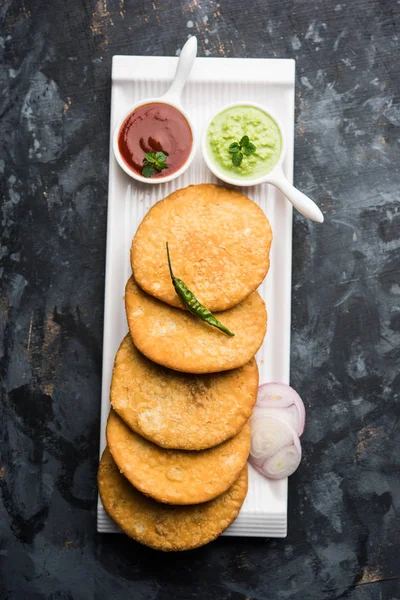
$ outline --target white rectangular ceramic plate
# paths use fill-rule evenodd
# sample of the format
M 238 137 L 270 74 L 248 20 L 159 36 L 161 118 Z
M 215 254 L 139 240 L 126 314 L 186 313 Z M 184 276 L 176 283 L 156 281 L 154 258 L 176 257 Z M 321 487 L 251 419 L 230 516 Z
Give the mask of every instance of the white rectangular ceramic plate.
M 150 186 L 138 184 L 121 170 L 114 157 L 110 146 L 106 272 L 100 452 L 105 448 L 105 427 L 110 405 L 109 393 L 114 357 L 119 345 L 127 330 L 123 298 L 125 285 L 131 273 L 129 256 L 132 238 L 138 226 L 150 207 L 176 189 L 192 184 L 216 181 L 202 160 L 200 146 L 193 164 L 181 177 L 170 183 Z M 266 59 L 198 58 L 182 97 L 183 105 L 191 117 L 198 143 L 205 123 L 222 105 L 243 100 L 258 102 L 276 113 L 284 127 L 287 141 L 287 151 L 284 167 L 287 178 L 292 181 L 293 167 L 294 94 L 295 64 L 293 60 Z M 257 356 L 261 383 L 269 381 L 289 382 L 291 289 L 292 207 L 272 186 L 265 185 L 244 188 L 243 192 L 261 206 L 270 220 L 274 236 L 271 253 L 271 265 L 267 278 L 259 290 L 266 302 L 268 313 L 268 331 L 264 342 Z M 112 71 L 111 131 L 130 106 L 141 99 L 159 96 L 167 90 L 175 71 L 178 58 L 162 57 L 114 56 Z M 224 534 L 234 536 L 284 537 L 287 531 L 287 480 L 268 481 L 249 466 L 249 487 L 248 494 L 238 517 Z M 119 531 L 98 501 L 98 532 L 115 532 Z

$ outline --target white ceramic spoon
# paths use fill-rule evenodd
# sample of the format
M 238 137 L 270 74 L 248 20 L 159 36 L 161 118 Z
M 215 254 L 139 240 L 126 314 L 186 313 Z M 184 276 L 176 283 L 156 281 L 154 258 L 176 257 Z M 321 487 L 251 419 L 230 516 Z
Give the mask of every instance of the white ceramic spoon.
M 190 165 L 195 155 L 196 149 L 194 130 L 188 115 L 181 105 L 181 93 L 188 79 L 194 63 L 197 53 L 197 38 L 193 35 L 187 41 L 181 51 L 179 58 L 177 67 L 173 81 L 167 92 L 162 97 L 144 99 L 130 107 L 124 116 L 118 123 L 114 131 L 113 138 L 113 149 L 116 160 L 122 169 L 131 177 L 141 182 L 149 184 L 158 184 L 170 181 L 180 176 Z M 141 106 L 155 102 L 167 104 L 178 110 L 186 119 L 191 129 L 192 135 L 192 146 L 191 151 L 187 160 L 181 168 L 168 176 L 155 178 L 145 177 L 131 169 L 126 163 L 121 155 L 118 142 L 120 130 L 126 118 L 136 109 Z
M 210 124 L 216 115 L 212 117 L 205 127 L 202 140 L 202 151 L 205 162 L 214 175 L 223 181 L 233 185 L 243 187 L 252 186 L 264 183 L 268 183 L 273 185 L 280 190 L 298 211 L 306 217 L 313 221 L 321 223 L 325 220 L 321 211 L 314 201 L 292 185 L 286 178 L 283 172 L 282 166 L 286 150 L 286 142 L 284 130 L 279 120 L 270 110 L 258 104 L 251 102 L 243 101 L 225 106 L 216 114 L 219 114 L 230 108 L 237 107 L 246 106 L 257 108 L 271 116 L 278 126 L 281 134 L 282 144 L 281 154 L 277 163 L 272 171 L 257 179 L 239 178 L 234 176 L 230 176 L 220 168 L 213 157 L 208 145 L 207 136 L 207 131 Z

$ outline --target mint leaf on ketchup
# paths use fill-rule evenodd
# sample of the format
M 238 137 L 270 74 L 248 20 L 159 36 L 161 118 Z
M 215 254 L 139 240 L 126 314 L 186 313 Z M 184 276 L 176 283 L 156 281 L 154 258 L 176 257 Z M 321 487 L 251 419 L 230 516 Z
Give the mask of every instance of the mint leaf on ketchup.
M 144 164 L 142 170 L 142 175 L 145 177 L 151 177 L 155 172 L 156 174 L 156 169 L 152 164 L 148 163 L 146 164 Z
M 160 171 L 168 167 L 166 163 L 167 155 L 163 152 L 158 152 L 156 153 L 146 153 L 145 157 L 143 161 L 142 174 L 145 177 L 150 177 L 158 171 Z

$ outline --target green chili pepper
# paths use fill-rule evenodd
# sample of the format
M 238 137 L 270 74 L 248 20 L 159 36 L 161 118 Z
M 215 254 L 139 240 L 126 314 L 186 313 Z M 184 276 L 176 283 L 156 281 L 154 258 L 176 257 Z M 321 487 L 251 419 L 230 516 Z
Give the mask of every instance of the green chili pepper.
M 168 242 L 166 242 L 166 246 L 169 270 L 174 288 L 177 294 L 191 313 L 207 323 L 217 328 L 228 335 L 232 337 L 236 334 L 233 333 L 215 318 L 213 314 L 197 300 L 193 293 L 189 290 L 184 282 L 178 278 L 174 276 L 171 263 L 169 251 Z

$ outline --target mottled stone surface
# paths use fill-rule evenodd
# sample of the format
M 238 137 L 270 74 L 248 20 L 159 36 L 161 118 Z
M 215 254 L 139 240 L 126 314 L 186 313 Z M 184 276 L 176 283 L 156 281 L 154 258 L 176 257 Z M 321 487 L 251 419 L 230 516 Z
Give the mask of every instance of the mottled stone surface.
M 399 46 L 400 4 L 394 0 L 271 0 L 267 1 L 159 0 L 3 0 L 0 4 L 0 75 L 2 230 L 0 247 L 1 271 L 2 399 L 0 409 L 0 599 L 120 599 L 150 600 L 191 599 L 374 600 L 399 599 L 400 454 L 399 449 L 400 320 L 399 97 Z M 97 535 L 95 521 L 105 250 L 109 125 L 110 71 L 112 54 L 177 54 L 188 34 L 198 34 L 201 56 L 295 57 L 297 62 L 295 183 L 320 202 L 327 219 L 323 226 L 313 225 L 296 214 L 294 227 L 292 381 L 309 408 L 302 466 L 290 481 L 289 534 L 286 540 L 222 538 L 207 547 L 182 555 L 160 555 L 118 535 Z

